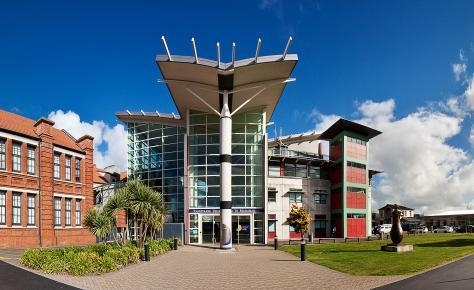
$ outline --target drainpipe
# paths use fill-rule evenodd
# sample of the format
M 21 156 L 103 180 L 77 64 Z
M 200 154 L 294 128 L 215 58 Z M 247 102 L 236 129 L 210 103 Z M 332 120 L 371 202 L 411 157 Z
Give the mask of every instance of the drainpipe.
M 38 182 L 39 186 L 38 195 L 38 228 L 39 244 L 41 248 L 42 246 L 42 232 L 41 213 L 41 147 L 42 141 L 40 138 L 38 146 Z

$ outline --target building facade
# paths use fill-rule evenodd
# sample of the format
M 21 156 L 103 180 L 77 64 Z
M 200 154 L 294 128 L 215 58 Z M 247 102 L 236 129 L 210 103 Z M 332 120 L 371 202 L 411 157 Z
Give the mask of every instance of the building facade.
M 53 127 L 54 122 L 44 118 L 35 121 L 0 109 L 0 247 L 14 248 L 43 247 L 85 244 L 95 243 L 95 239 L 88 230 L 82 227 L 82 220 L 86 212 L 93 207 L 92 173 L 93 169 L 93 138 L 86 135 L 77 140 L 67 133 Z
M 392 222 L 392 216 L 393 212 L 397 206 L 398 209 L 401 213 L 401 219 L 409 220 L 411 219 L 415 219 L 414 214 L 414 209 L 405 206 L 392 204 L 387 204 L 383 207 L 378 209 L 379 213 L 380 224 L 391 224 Z
M 363 125 L 341 119 L 323 133 L 282 140 L 268 140 L 266 128 L 286 84 L 293 80 L 290 76 L 298 59 L 297 55 L 287 54 L 288 44 L 283 55 L 261 56 L 257 55 L 253 58 L 224 63 L 201 58 L 171 55 L 163 38 L 168 55 L 158 55 L 156 62 L 180 115 L 155 112 L 119 112 L 116 116 L 128 126 L 128 178 L 138 178 L 161 193 L 170 212 L 168 222 L 185 224 L 185 243 L 220 243 L 222 249 L 228 249 L 231 245 L 240 243 L 263 244 L 274 238 L 289 239 L 298 237 L 286 223 L 291 204 L 303 204 L 310 210 L 313 220 L 311 231 L 315 236 L 326 237 L 334 234 L 338 237 L 363 237 L 371 234 L 370 182 L 371 174 L 368 165 L 368 141 L 381 133 Z M 323 142 L 330 150 L 323 156 L 321 149 Z

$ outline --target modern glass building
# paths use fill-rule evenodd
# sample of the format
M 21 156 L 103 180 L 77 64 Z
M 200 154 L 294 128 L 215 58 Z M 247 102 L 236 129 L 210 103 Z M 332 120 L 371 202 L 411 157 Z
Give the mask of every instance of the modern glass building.
M 284 239 L 294 237 L 286 222 L 286 216 L 292 203 L 319 203 L 310 207 L 318 225 L 318 235 L 323 236 L 329 234 L 329 225 L 335 213 L 326 201 L 331 199 L 331 185 L 329 176 L 337 165 L 332 164 L 320 153 L 319 134 L 312 134 L 308 138 L 300 136 L 289 143 L 297 144 L 307 143 L 309 150 L 283 150 L 282 142 L 268 141 L 266 127 L 287 83 L 298 59 L 297 55 L 287 53 L 291 37 L 282 55 L 259 56 L 260 40 L 255 57 L 226 63 L 219 62 L 219 45 L 217 61 L 199 58 L 195 49 L 192 57 L 171 55 L 163 38 L 167 54 L 158 56 L 156 61 L 173 100 L 177 107 L 179 115 L 154 112 L 119 112 L 116 116 L 128 125 L 128 178 L 138 178 L 162 193 L 169 212 L 168 222 L 185 223 L 185 243 L 219 243 L 222 249 L 232 248 L 232 244 L 262 244 L 277 236 Z M 371 132 L 364 140 L 370 139 L 376 133 L 360 128 L 368 128 L 360 125 L 355 127 L 339 126 L 336 130 L 355 129 L 359 133 Z M 326 140 L 334 138 L 333 131 L 328 130 L 323 136 Z M 302 195 L 306 191 L 317 194 L 313 199 Z M 341 224 L 341 235 L 348 233 Z M 346 213 L 338 209 L 337 213 Z

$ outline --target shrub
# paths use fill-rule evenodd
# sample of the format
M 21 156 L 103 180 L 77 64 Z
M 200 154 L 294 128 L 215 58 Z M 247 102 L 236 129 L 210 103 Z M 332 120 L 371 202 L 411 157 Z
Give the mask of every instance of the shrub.
M 127 266 L 125 265 L 129 264 L 128 250 L 118 249 L 109 249 L 103 256 L 109 258 L 117 264 L 123 266 Z
M 121 246 L 114 244 L 106 244 L 94 245 L 83 247 L 70 247 L 62 249 L 26 249 L 20 259 L 20 263 L 29 268 L 40 270 L 50 274 L 67 273 L 73 275 L 84 275 L 105 273 L 115 271 L 121 267 L 129 264 L 138 262 L 140 257 L 144 252 L 144 248 L 137 248 L 132 242 L 128 242 Z M 172 239 L 165 240 L 150 240 L 150 254 L 153 256 L 163 253 L 172 249 L 173 243 Z
M 68 253 L 65 256 L 65 271 L 70 274 L 75 275 L 81 275 L 92 274 L 97 272 L 98 262 L 102 259 L 97 253 L 90 251 L 85 250 L 85 251 L 75 253 L 73 252 Z

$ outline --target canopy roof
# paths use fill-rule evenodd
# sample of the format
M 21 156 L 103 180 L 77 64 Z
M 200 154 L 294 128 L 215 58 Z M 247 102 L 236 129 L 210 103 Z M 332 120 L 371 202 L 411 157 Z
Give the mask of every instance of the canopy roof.
M 219 51 L 217 61 L 199 58 L 196 51 L 194 56 L 181 56 L 168 54 L 157 56 L 156 62 L 166 84 L 182 118 L 186 121 L 186 108 L 207 112 L 220 112 L 221 106 L 221 96 L 223 91 L 229 91 L 231 112 L 243 105 L 239 112 L 243 112 L 260 107 L 267 113 L 267 118 L 270 119 L 298 59 L 297 54 L 286 54 L 286 49 L 283 55 L 258 56 L 258 47 L 256 57 L 240 60 L 234 60 L 230 63 L 222 63 L 219 59 Z M 251 100 L 245 104 L 250 98 Z
M 353 132 L 365 136 L 370 139 L 382 133 L 379 131 L 364 125 L 347 120 L 340 118 L 340 119 L 320 135 L 318 139 L 325 140 L 329 140 L 337 136 L 341 132 L 345 130 Z

